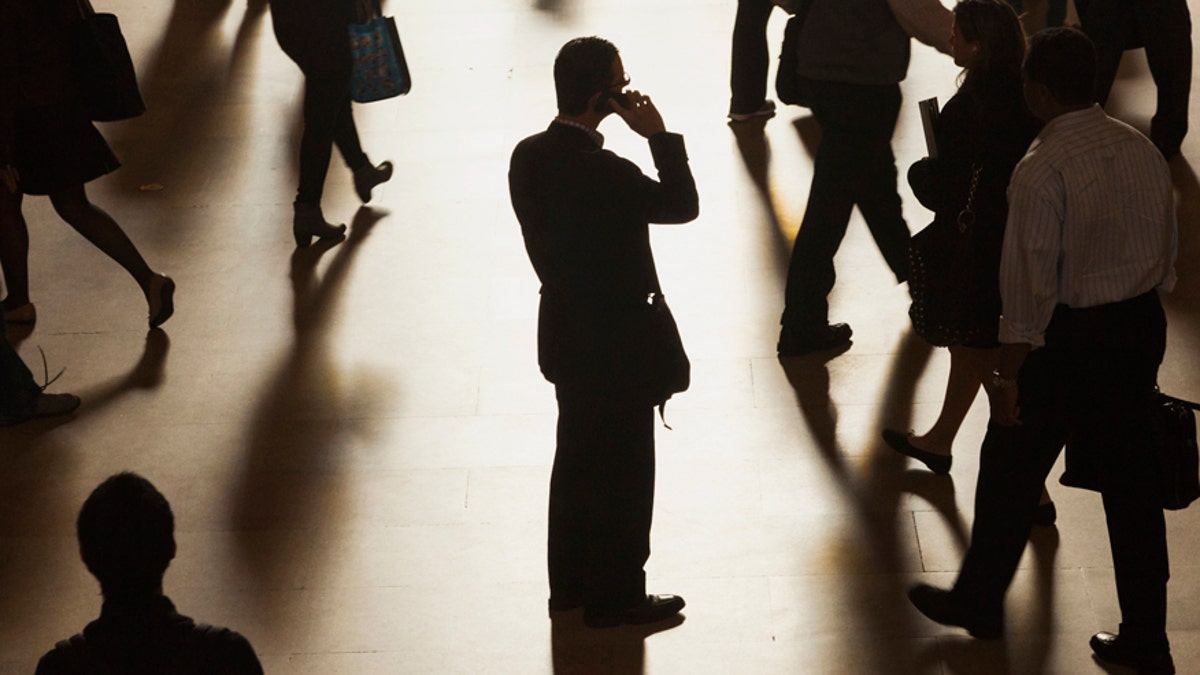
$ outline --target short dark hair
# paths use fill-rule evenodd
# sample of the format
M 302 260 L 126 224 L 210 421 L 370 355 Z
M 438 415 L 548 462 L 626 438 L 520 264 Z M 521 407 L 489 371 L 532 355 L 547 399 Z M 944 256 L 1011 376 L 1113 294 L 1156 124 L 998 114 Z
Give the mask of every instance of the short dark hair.
M 173 514 L 165 497 L 144 477 L 130 472 L 124 472 L 112 476 L 99 485 L 86 500 L 79 514 L 76 525 L 81 555 L 87 568 L 100 582 L 103 594 L 107 597 L 153 593 L 161 587 L 162 579 L 175 551 Z
M 1094 101 L 1097 68 L 1095 47 L 1090 39 L 1080 30 L 1067 27 L 1055 27 L 1040 31 L 1031 38 L 1028 52 L 1023 67 L 1023 75 L 1028 80 L 1045 86 L 1056 101 L 1064 105 L 1084 105 Z
M 554 74 L 558 111 L 563 114 L 578 115 L 586 113 L 588 101 L 594 94 L 604 91 L 611 83 L 614 76 L 612 65 L 618 51 L 612 43 L 602 38 L 593 36 L 576 38 L 568 42 L 560 49 L 554 64 Z

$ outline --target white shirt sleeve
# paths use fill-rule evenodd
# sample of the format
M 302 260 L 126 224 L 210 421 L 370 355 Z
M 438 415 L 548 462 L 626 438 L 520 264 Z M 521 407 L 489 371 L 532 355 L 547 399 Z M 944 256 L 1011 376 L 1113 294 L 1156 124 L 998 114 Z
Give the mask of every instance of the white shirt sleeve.
M 1008 189 L 1009 209 L 1000 267 L 1000 288 L 1002 304 L 999 338 L 1000 343 L 1026 343 L 1036 347 L 1044 346 L 1044 334 L 1058 302 L 1058 271 L 1061 246 L 1064 204 L 1052 196 L 1061 193 L 1061 184 L 1057 191 L 1046 183 L 1062 182 L 1059 176 L 1038 176 L 1041 185 L 1022 179 L 1019 167 Z

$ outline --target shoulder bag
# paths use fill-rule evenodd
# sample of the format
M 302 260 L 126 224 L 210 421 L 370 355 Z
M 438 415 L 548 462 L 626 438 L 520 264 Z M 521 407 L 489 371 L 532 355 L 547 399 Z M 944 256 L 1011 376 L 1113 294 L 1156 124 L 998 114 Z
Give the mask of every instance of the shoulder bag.
M 95 121 L 116 121 L 140 116 L 147 110 L 138 86 L 132 59 L 115 14 L 96 13 L 88 0 L 77 0 L 81 20 L 71 25 L 69 32 L 72 65 L 78 98 L 90 118 Z
M 973 203 L 983 166 L 976 162 L 972 167 L 971 181 L 966 204 L 953 223 L 939 217 L 911 238 L 908 251 L 909 263 L 908 287 L 912 300 L 909 314 L 915 333 L 931 344 L 942 347 L 990 337 L 974 334 L 980 330 L 966 320 L 978 303 L 979 296 L 974 283 L 978 263 L 972 233 L 975 223 Z
M 348 26 L 353 67 L 352 74 L 352 99 L 357 102 L 367 103 L 407 94 L 411 88 L 411 78 L 399 37 L 394 18 L 382 16 L 382 9 L 376 0 L 358 0 L 358 22 Z

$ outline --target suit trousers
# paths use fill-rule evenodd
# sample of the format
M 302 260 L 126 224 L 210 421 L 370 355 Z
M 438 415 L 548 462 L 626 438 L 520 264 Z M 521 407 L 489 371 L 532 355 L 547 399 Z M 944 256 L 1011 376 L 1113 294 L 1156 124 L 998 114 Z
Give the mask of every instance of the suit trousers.
M 902 102 L 899 85 L 860 85 L 801 78 L 800 84 L 811 102 L 810 107 L 822 131 L 806 211 L 794 244 L 788 271 L 782 325 L 803 330 L 819 328 L 828 323 L 828 295 L 836 281 L 833 260 L 847 229 L 853 207 L 857 205 L 889 267 L 901 283 L 908 278 L 907 250 L 910 234 L 902 214 L 901 200 L 897 191 L 897 174 L 891 140 Z
M 548 566 L 552 602 L 582 602 L 588 610 L 600 611 L 624 609 L 640 602 L 646 596 L 644 566 L 649 557 L 655 471 L 653 406 L 629 392 L 585 384 L 558 384 L 556 390 L 559 410 L 556 451 L 550 485 L 548 546 Z
M 1134 2 L 1119 0 L 1088 0 L 1077 2 L 1082 28 L 1096 46 L 1098 71 L 1096 101 L 1105 106 L 1115 80 L 1123 52 L 1134 44 L 1144 45 L 1148 65 L 1157 89 L 1157 107 L 1151 122 L 1150 140 L 1165 151 L 1177 150 L 1188 130 L 1188 113 L 1192 72 L 1192 49 L 1190 12 L 1186 0 L 1141 0 Z
M 766 32 L 769 19 L 774 6 L 772 0 L 739 0 L 732 37 L 730 87 L 731 91 L 730 113 L 748 114 L 757 111 L 765 102 L 767 90 L 767 81 L 770 59 Z
M 1149 648 L 1165 647 L 1166 585 L 1169 575 L 1165 529 L 1154 449 L 1147 444 L 1151 434 L 1150 412 L 1158 368 L 1165 350 L 1166 322 L 1156 290 L 1133 299 L 1086 309 L 1057 308 L 1046 333 L 1046 346 L 1031 352 L 1018 374 L 1020 426 L 990 425 L 982 447 L 971 542 L 952 593 L 955 603 L 978 621 L 997 621 L 1002 618 L 1004 597 L 1026 546 L 1043 483 L 1067 440 L 1088 439 L 1083 449 L 1099 475 L 1122 617 L 1121 638 Z

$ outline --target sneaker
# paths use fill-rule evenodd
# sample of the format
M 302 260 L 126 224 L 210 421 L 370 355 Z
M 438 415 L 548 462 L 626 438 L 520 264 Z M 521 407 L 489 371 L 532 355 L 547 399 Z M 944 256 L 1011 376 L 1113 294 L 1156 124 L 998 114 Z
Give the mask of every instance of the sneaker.
M 736 113 L 731 111 L 728 115 L 729 119 L 734 122 L 738 122 L 747 121 L 759 117 L 769 118 L 775 116 L 776 106 L 773 100 L 768 99 L 756 110 L 749 113 Z

